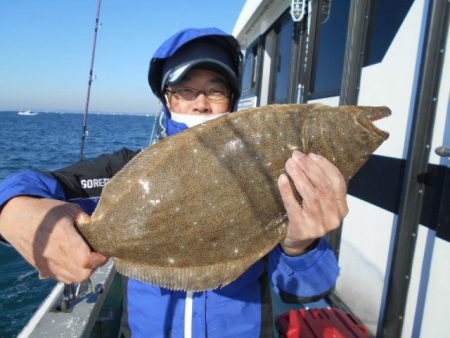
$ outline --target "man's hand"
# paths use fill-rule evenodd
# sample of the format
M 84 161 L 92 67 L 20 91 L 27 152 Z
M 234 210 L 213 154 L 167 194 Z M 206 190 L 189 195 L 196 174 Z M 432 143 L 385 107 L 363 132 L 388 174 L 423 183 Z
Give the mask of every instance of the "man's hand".
M 306 155 L 298 151 L 294 151 L 293 155 L 286 163 L 286 171 L 287 175 L 283 174 L 279 177 L 278 184 L 289 221 L 286 239 L 281 244 L 284 251 L 289 255 L 297 255 L 305 252 L 310 245 L 314 243 L 316 239 L 339 227 L 343 219 L 348 214 L 348 208 L 346 200 L 346 194 L 347 190 L 345 181 L 342 175 L 336 167 L 324 157 L 314 154 Z M 292 180 L 294 187 L 289 181 L 288 176 Z M 302 201 L 297 198 L 299 194 Z
M 96 252 L 93 252 L 75 228 L 74 224 L 83 221 L 89 221 L 89 216 L 77 205 L 51 199 L 20 196 L 12 199 L 6 204 L 0 214 L 0 234 L 31 264 L 39 270 L 41 276 L 45 278 L 50 277 L 67 284 L 81 282 L 85 280 L 100 266 L 107 262 L 108 257 Z

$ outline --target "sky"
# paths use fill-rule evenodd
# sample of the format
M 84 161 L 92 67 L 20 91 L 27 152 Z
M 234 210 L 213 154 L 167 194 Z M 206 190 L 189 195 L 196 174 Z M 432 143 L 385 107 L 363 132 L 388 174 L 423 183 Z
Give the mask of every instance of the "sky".
M 84 112 L 86 98 L 98 0 L 0 0 L 0 111 L 13 110 Z M 150 58 L 162 42 L 178 30 L 189 27 L 217 27 L 231 34 L 245 0 L 212 1 L 208 0 L 159 0 L 102 0 L 100 17 L 101 27 L 98 32 L 94 72 L 96 79 L 92 85 L 89 111 L 108 113 L 156 113 L 159 108 L 159 103 L 148 86 L 147 75 Z

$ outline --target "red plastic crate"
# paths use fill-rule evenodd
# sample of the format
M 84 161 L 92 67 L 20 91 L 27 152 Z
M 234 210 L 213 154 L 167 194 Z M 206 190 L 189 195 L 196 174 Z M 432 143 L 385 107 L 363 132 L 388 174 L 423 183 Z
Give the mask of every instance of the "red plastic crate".
M 368 330 L 355 316 L 339 309 L 301 309 L 299 310 L 291 310 L 277 317 L 276 322 L 280 336 L 284 338 L 337 338 L 370 337 Z

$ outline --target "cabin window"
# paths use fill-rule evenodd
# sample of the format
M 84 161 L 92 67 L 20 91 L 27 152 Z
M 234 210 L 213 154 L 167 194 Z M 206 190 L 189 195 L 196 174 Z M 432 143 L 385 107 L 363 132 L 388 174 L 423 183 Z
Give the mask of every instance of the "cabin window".
M 414 0 L 378 0 L 373 2 L 373 6 L 371 9 L 371 14 L 368 41 L 366 47 L 366 58 L 364 64 L 366 66 L 381 62 L 393 40 L 409 10 Z
M 291 71 L 293 32 L 293 23 L 288 13 L 284 14 L 280 21 L 274 29 L 277 34 L 277 43 L 275 59 L 273 63 L 271 96 L 270 103 L 285 103 L 289 102 L 290 77 Z
M 257 84 L 259 69 L 259 65 L 258 46 L 256 42 L 254 45 L 247 48 L 245 57 L 244 62 L 244 66 L 242 84 L 242 90 L 241 97 L 245 98 L 245 97 L 257 95 Z
M 313 66 L 313 73 L 309 99 L 317 99 L 327 97 L 340 96 L 341 84 L 345 53 L 346 39 L 350 6 L 350 0 L 331 1 L 331 7 L 326 12 L 322 12 L 322 18 L 320 27 L 318 47 Z

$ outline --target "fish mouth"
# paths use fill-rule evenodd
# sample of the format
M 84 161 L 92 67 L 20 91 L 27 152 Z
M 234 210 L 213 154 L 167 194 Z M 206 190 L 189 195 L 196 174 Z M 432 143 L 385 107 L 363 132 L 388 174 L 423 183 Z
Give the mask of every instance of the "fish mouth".
M 389 137 L 389 133 L 385 131 L 378 128 L 373 122 L 382 119 L 391 115 L 391 110 L 387 107 L 384 106 L 380 107 L 360 107 L 364 109 L 358 117 L 358 122 L 366 128 L 371 131 L 378 135 L 385 140 Z

